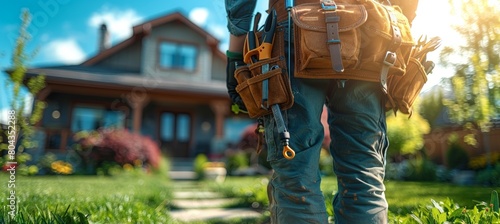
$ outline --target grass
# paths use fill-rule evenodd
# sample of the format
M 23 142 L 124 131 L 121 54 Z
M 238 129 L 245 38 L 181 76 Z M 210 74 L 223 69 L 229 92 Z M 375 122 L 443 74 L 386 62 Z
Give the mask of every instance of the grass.
M 121 175 L 117 177 L 75 176 L 20 176 L 16 177 L 15 195 L 18 201 L 19 211 L 14 223 L 134 223 L 171 223 L 167 205 L 172 196 L 166 178 L 158 178 L 158 176 L 136 175 Z M 8 222 L 7 215 L 10 210 L 6 205 L 9 191 L 6 184 L 2 184 L 0 194 L 2 206 L 0 208 L 0 223 Z M 8 183 L 8 175 L 0 175 L 0 183 Z
M 449 183 L 429 182 L 406 182 L 388 181 L 386 184 L 387 190 L 386 195 L 389 205 L 389 210 L 395 214 L 407 214 L 419 205 L 424 205 L 431 204 L 431 199 L 438 201 L 443 201 L 448 198 L 452 199 L 454 202 L 462 207 L 471 208 L 478 204 L 479 201 L 489 202 L 493 190 L 499 191 L 500 187 L 462 186 L 454 185 Z
M 175 223 L 169 216 L 173 184 L 163 176 L 157 175 L 119 175 L 115 177 L 89 176 L 17 176 L 15 189 L 19 207 L 19 212 L 14 221 L 8 221 L 8 206 L 9 189 L 7 189 L 8 176 L 3 173 L 0 177 L 0 223 Z M 440 201 L 450 198 L 459 205 L 472 208 L 480 201 L 489 201 L 492 190 L 500 191 L 500 188 L 469 186 L 459 186 L 443 183 L 431 183 L 386 181 L 386 194 L 391 213 L 397 215 L 406 215 L 419 206 L 431 204 L 431 200 Z M 222 185 L 207 181 L 200 184 L 208 189 L 214 189 L 221 192 L 229 197 L 239 197 L 243 199 L 239 206 L 253 206 L 264 211 L 267 205 L 267 196 L 266 191 L 267 177 L 228 177 Z M 323 192 L 327 196 L 336 191 L 336 179 L 332 177 L 325 177 L 322 183 Z M 253 223 L 248 220 L 234 223 Z M 224 222 L 214 220 L 211 224 Z
M 459 186 L 448 183 L 432 182 L 414 182 L 386 181 L 386 196 L 389 206 L 389 212 L 397 216 L 404 216 L 409 214 L 420 206 L 428 205 L 432 204 L 432 200 L 439 201 L 445 201 L 448 197 L 461 207 L 472 208 L 480 202 L 484 201 L 489 203 L 492 190 L 500 191 L 500 187 L 495 188 L 491 187 L 469 186 Z M 243 204 L 250 206 L 252 201 L 257 201 L 262 205 L 267 205 L 267 197 L 265 189 L 267 178 L 259 177 L 228 177 L 223 185 L 213 185 L 211 186 L 229 196 L 237 196 L 243 198 Z M 325 203 L 329 203 L 333 198 L 332 193 L 337 192 L 337 182 L 335 177 L 324 177 L 321 186 L 323 192 L 327 199 Z M 333 213 L 331 206 L 327 205 L 327 209 L 330 209 L 329 214 Z
M 431 204 L 431 199 L 438 201 L 443 201 L 447 198 L 453 199 L 454 202 L 461 206 L 472 208 L 476 205 L 478 201 L 484 201 L 489 202 L 491 193 L 494 190 L 500 191 L 500 187 L 462 186 L 454 185 L 449 183 L 435 182 L 412 182 L 390 181 L 391 180 L 385 182 L 386 188 L 386 198 L 388 202 L 390 212 L 403 215 L 407 214 L 420 205 L 424 205 Z M 322 182 L 322 187 L 324 194 L 337 191 L 337 183 L 335 177 L 325 177 Z

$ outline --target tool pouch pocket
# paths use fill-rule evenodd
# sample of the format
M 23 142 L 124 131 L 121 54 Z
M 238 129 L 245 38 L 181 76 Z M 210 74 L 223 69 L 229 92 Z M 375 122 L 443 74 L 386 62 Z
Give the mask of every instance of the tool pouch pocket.
M 270 114 L 272 114 L 271 105 L 278 104 L 281 110 L 289 109 L 293 104 L 294 100 L 291 88 L 288 70 L 286 66 L 285 54 L 284 27 L 278 26 L 276 30 L 270 58 L 261 60 L 238 68 L 235 72 L 235 77 L 238 83 L 236 90 L 242 99 L 248 112 L 250 118 L 254 118 Z M 262 35 L 262 31 L 256 32 L 256 38 L 260 39 Z M 244 56 L 248 49 L 244 49 Z M 263 66 L 267 72 L 263 73 Z
M 414 58 L 410 58 L 405 74 L 401 76 L 397 75 L 393 75 L 388 77 L 388 96 L 389 100 L 386 105 L 386 109 L 392 109 L 396 112 L 398 110 L 405 114 L 412 114 L 412 106 L 415 100 L 419 94 L 427 80 L 427 75 L 420 61 Z
M 397 18 L 397 25 L 402 34 L 401 38 L 402 42 L 396 53 L 397 57 L 389 70 L 389 74 L 397 74 L 401 75 L 405 72 L 406 66 L 413 43 L 408 22 L 404 16 L 397 7 L 385 6 L 375 1 L 359 0 L 336 0 L 336 9 L 332 11 L 324 8 L 318 3 L 307 3 L 295 6 L 292 10 L 292 17 L 294 24 L 295 58 L 295 77 L 319 79 L 331 78 L 338 79 L 355 79 L 375 82 L 380 80 L 380 75 L 388 49 L 392 42 L 392 28 L 387 10 L 391 10 Z
M 293 103 L 293 95 L 291 91 L 290 83 L 285 65 L 285 58 L 281 56 L 260 61 L 250 65 L 238 68 L 235 72 L 235 77 L 238 83 L 236 90 L 242 99 L 249 114 L 249 117 L 254 118 L 270 114 L 272 114 L 271 105 L 278 104 L 282 110 L 290 108 Z M 267 65 L 269 66 L 269 71 L 262 75 L 262 67 Z

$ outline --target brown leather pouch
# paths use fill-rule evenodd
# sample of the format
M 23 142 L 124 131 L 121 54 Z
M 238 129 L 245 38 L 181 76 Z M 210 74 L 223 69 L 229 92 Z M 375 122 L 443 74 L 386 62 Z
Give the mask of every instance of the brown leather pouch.
M 249 65 L 238 68 L 235 72 L 235 77 L 238 83 L 236 90 L 242 99 L 248 112 L 250 118 L 254 118 L 270 114 L 272 114 L 271 105 L 278 104 L 282 110 L 290 108 L 294 103 L 288 72 L 284 55 L 284 30 L 281 28 L 277 28 L 273 45 L 271 58 L 259 61 Z M 263 74 L 263 67 L 267 67 L 268 71 Z
M 411 117 L 412 111 L 412 106 L 415 100 L 419 94 L 427 80 L 427 75 L 420 61 L 412 57 L 409 62 L 407 66 L 406 73 L 402 76 L 393 75 L 388 77 L 388 94 L 389 100 L 386 105 L 386 108 L 395 110 L 395 112 L 399 110 L 401 112 L 405 114 L 409 114 Z
M 336 10 L 329 10 L 319 3 L 308 3 L 295 6 L 292 10 L 292 16 L 294 24 L 295 58 L 295 77 L 306 78 L 320 78 L 355 79 L 369 81 L 380 81 L 380 74 L 393 39 L 393 28 L 389 15 L 389 11 L 396 16 L 396 28 L 401 32 L 400 44 L 395 52 L 397 56 L 388 70 L 389 74 L 401 75 L 405 72 L 412 46 L 414 42 L 412 38 L 408 21 L 397 6 L 386 6 L 374 1 L 366 0 L 335 0 Z

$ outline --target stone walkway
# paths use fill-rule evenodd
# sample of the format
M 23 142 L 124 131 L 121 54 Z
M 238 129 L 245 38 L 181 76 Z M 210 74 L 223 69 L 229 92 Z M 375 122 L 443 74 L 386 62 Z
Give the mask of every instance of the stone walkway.
M 170 214 L 174 219 L 187 224 L 192 223 L 199 224 L 217 220 L 216 224 L 221 224 L 225 223 L 230 224 L 236 223 L 241 224 L 263 224 L 256 221 L 263 216 L 261 213 L 250 208 L 234 208 L 234 206 L 228 207 L 235 204 L 238 200 L 234 198 L 227 198 L 219 192 L 210 191 L 207 187 L 200 186 L 201 182 L 196 181 L 196 175 L 193 170 L 193 160 L 181 160 L 177 159 L 172 162 L 169 176 L 172 181 L 173 193 L 173 200 L 171 204 L 172 208 Z
M 227 208 L 227 206 L 237 202 L 235 198 L 225 198 L 220 193 L 208 191 L 198 184 L 199 182 L 187 180 L 173 180 L 174 191 L 173 193 L 174 199 L 172 204 L 175 209 L 170 211 L 171 216 L 176 220 L 188 223 L 191 222 L 202 223 L 209 220 L 227 221 L 229 224 L 231 219 L 247 220 L 249 221 L 244 223 L 257 223 L 250 220 L 255 220 L 262 216 L 262 214 L 249 208 Z

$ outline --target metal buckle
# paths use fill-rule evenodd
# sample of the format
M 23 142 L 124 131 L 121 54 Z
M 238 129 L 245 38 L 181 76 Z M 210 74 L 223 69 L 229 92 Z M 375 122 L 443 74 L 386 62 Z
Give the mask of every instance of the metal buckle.
M 321 2 L 321 6 L 323 10 L 332 11 L 336 11 L 337 7 L 338 6 L 334 3 L 336 2 L 326 0 Z M 325 4 L 326 1 L 329 4 Z
M 383 62 L 385 65 L 392 66 L 395 64 L 397 57 L 396 53 L 395 52 L 387 51 L 387 53 L 386 54 Z

